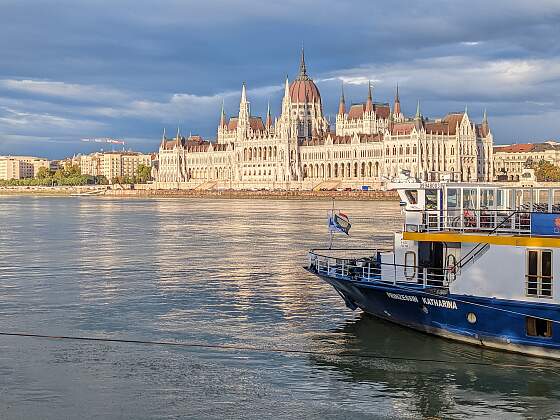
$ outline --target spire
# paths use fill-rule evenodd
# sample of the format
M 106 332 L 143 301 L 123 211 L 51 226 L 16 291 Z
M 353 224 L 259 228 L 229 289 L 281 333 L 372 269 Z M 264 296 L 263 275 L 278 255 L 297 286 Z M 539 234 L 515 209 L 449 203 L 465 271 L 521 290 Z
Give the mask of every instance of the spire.
M 178 125 L 177 129 L 177 133 L 176 138 L 178 140 L 180 137 L 180 128 Z
M 393 113 L 396 117 L 397 116 L 401 113 L 400 100 L 399 93 L 399 87 L 397 83 L 396 88 L 396 93 L 394 102 Z
M 309 78 L 306 72 L 304 49 L 303 44 L 302 46 L 300 62 L 299 73 L 297 80 L 309 80 Z
M 284 100 L 285 98 L 286 100 L 289 98 L 290 98 L 289 85 L 289 80 L 288 75 L 286 75 L 285 86 Z
M 166 130 L 164 126 L 163 130 L 163 134 L 162 137 L 161 146 L 162 148 L 165 144 L 166 138 Z
M 372 93 L 371 83 L 372 82 L 368 81 L 368 94 L 365 111 L 371 113 L 369 112 L 373 112 Z
M 421 119 L 422 117 L 420 110 L 420 104 L 419 99 L 417 103 L 417 108 L 415 116 L 415 119 Z
M 226 125 L 226 116 L 224 106 L 224 101 L 222 98 L 222 104 L 220 120 L 220 127 L 225 127 Z
M 272 119 L 270 109 L 270 101 L 268 101 L 267 111 L 266 122 L 266 128 L 270 128 L 272 125 Z
M 468 106 L 466 103 L 465 106 L 464 114 L 468 114 Z
M 485 107 L 483 115 L 483 124 L 488 124 L 487 111 Z
M 244 81 L 242 85 L 241 102 L 247 102 L 246 91 L 246 85 Z
M 341 97 L 340 98 L 338 114 L 342 116 L 345 114 L 345 104 L 344 89 L 344 85 L 342 81 L 341 93 Z

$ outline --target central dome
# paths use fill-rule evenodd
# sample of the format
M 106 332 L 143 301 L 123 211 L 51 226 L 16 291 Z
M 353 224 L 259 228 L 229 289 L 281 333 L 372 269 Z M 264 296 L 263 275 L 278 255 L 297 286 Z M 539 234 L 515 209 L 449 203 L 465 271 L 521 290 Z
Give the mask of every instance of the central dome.
M 321 99 L 319 91 L 312 79 L 310 79 L 306 72 L 306 69 L 303 48 L 302 50 L 299 75 L 290 85 L 289 89 L 291 101 L 293 103 L 320 103 Z

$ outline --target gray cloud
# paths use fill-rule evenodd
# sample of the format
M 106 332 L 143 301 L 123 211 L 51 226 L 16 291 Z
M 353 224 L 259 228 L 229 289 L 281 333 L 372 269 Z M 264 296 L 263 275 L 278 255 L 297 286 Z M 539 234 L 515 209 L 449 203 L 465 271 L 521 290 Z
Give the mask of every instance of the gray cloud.
M 560 47 L 557 40 L 560 29 L 560 3 L 556 0 L 527 1 L 513 0 L 454 2 L 436 0 L 429 3 L 404 0 L 384 3 L 365 0 L 346 2 L 225 0 L 201 2 L 178 0 L 149 1 L 65 0 L 3 0 L 0 21 L 0 152 L 5 153 L 31 144 L 52 156 L 72 153 L 89 145 L 75 144 L 74 137 L 113 135 L 137 140 L 131 143 L 148 150 L 157 147 L 162 128 L 180 126 L 212 138 L 223 98 L 229 115 L 236 113 L 241 81 L 248 82 L 253 113 L 263 113 L 270 98 L 274 110 L 278 111 L 284 77 L 296 73 L 300 42 L 305 41 L 309 71 L 318 82 L 327 113 L 335 113 L 342 79 L 348 83 L 348 97 L 363 101 L 366 80 L 374 79 L 376 99 L 391 101 L 396 82 L 401 85 L 405 109 L 412 109 L 419 98 L 425 113 L 436 116 L 464 107 L 466 102 L 475 117 L 479 117 L 485 107 L 489 109 L 497 142 L 557 137 L 560 128 L 556 114 L 560 106 Z

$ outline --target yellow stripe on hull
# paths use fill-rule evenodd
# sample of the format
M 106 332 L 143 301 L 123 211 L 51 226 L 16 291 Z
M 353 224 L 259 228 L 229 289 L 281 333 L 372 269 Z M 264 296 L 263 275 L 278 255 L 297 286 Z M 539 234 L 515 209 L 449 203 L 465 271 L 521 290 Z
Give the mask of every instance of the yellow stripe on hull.
M 408 232 L 403 232 L 403 240 L 409 240 L 427 242 L 450 242 L 473 243 L 484 243 L 496 245 L 532 247 L 546 247 L 553 248 L 560 247 L 560 238 L 539 237 L 517 236 L 486 235 L 449 232 L 432 232 L 428 233 Z

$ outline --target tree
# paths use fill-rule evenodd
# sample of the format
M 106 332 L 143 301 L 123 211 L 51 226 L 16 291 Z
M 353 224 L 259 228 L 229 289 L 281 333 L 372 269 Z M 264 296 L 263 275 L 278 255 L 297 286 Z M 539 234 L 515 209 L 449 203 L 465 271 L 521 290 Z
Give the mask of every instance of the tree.
M 541 181 L 556 182 L 560 181 L 560 167 L 553 164 L 542 159 L 535 167 L 535 175 L 538 181 L 543 182 Z
M 145 183 L 150 180 L 151 180 L 151 167 L 147 165 L 143 164 L 139 164 L 137 170 L 137 180 L 141 183 Z
M 40 167 L 37 172 L 37 174 L 36 178 L 41 179 L 45 179 L 51 177 L 52 174 L 50 170 L 46 167 Z

